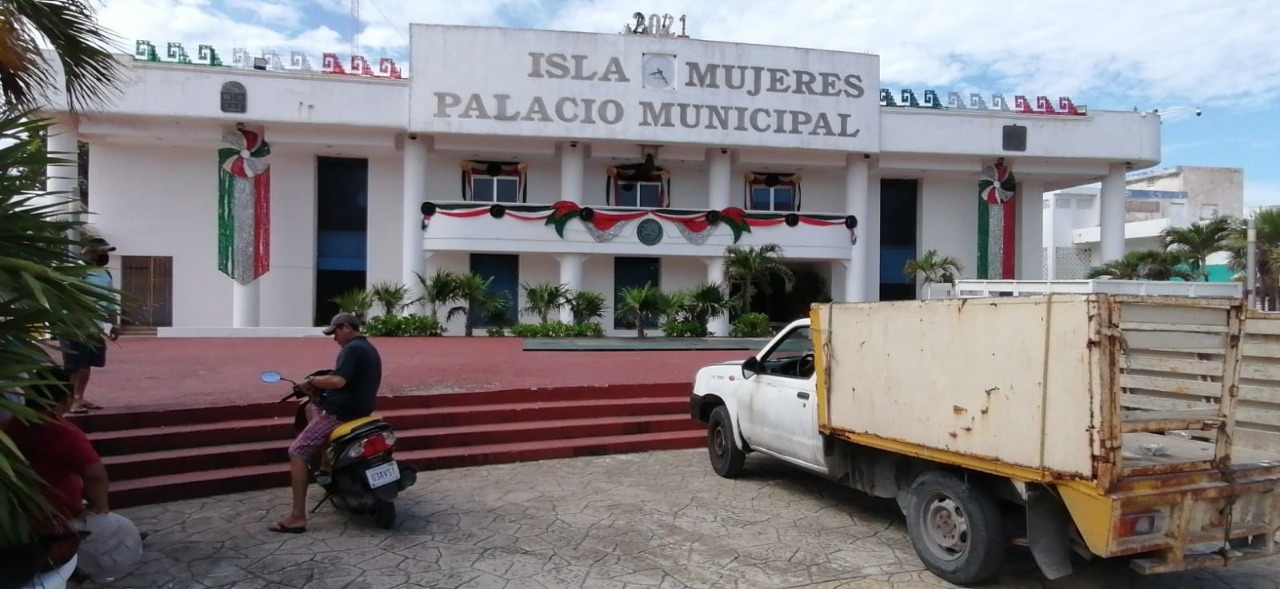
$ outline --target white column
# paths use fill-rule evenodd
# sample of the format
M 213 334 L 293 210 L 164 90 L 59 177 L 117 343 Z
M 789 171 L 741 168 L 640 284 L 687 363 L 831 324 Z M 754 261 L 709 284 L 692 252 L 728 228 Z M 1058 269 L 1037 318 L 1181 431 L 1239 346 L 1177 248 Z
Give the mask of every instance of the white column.
M 583 267 L 587 256 L 583 254 L 561 254 L 555 256 L 559 262 L 559 282 L 566 287 L 573 293 L 581 292 L 582 288 Z M 567 305 L 560 310 L 560 322 L 571 323 L 574 317 L 571 310 Z
M 1045 249 L 1044 236 L 1044 185 L 1042 181 L 1023 181 L 1017 196 L 1016 251 L 1015 278 L 1023 280 L 1041 280 L 1044 276 L 1044 253 Z
M 424 137 L 411 134 L 404 140 L 402 234 L 402 283 L 413 292 L 417 292 L 419 288 L 418 274 L 425 274 L 426 258 L 423 239 L 421 205 L 427 198 L 426 168 L 427 164 L 427 148 Z M 404 309 L 406 314 L 425 313 L 425 305 L 419 304 Z
M 732 200 L 731 196 L 732 176 L 732 156 L 727 149 L 715 148 L 708 151 L 709 162 L 708 173 L 708 208 L 718 211 L 730 206 Z
M 1053 280 L 1057 277 L 1056 257 L 1057 239 L 1057 215 L 1056 210 L 1058 197 L 1055 193 L 1047 202 L 1049 207 L 1043 213 L 1048 234 L 1042 238 L 1047 249 L 1047 257 L 1046 266 L 1048 279 Z
M 260 318 L 260 280 L 254 280 L 245 286 L 233 280 L 233 328 L 259 327 Z
M 1125 251 L 1126 181 L 1126 164 L 1112 164 L 1107 175 L 1101 183 L 1099 216 L 1100 230 L 1100 264 L 1123 257 Z
M 723 278 L 725 259 L 721 256 L 704 258 L 704 261 L 707 265 L 707 284 L 721 284 L 723 287 Z M 730 328 L 728 314 L 724 313 L 713 317 L 708 320 L 707 329 L 711 336 L 728 337 Z M 727 287 L 724 293 L 728 294 Z
M 46 148 L 47 152 L 51 157 L 69 161 L 68 163 L 51 164 L 46 167 L 46 190 L 51 193 L 47 198 L 47 204 L 61 203 L 65 205 L 59 210 L 64 214 L 71 214 L 80 210 L 73 201 L 78 200 L 78 135 L 76 127 L 66 119 L 56 119 L 56 122 L 49 127 Z
M 874 236 L 867 234 L 865 220 L 868 216 L 869 206 L 869 160 L 861 154 L 848 154 L 846 161 L 846 213 L 857 218 L 859 222 L 857 230 L 859 242 L 851 247 L 849 263 L 845 276 L 845 302 L 864 302 L 872 300 L 869 294 L 869 274 L 870 262 L 869 249 L 867 241 Z
M 572 202 L 581 204 L 583 196 L 585 155 L 584 149 L 577 141 L 563 144 L 563 150 L 561 154 L 561 199 Z

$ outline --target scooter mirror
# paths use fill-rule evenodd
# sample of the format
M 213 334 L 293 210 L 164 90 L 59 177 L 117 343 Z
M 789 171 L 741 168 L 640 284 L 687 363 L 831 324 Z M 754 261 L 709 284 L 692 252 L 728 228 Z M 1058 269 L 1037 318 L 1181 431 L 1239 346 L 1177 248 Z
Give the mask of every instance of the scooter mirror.
M 265 383 L 275 383 L 280 382 L 282 378 L 281 374 L 275 371 L 267 371 L 260 374 L 260 379 Z

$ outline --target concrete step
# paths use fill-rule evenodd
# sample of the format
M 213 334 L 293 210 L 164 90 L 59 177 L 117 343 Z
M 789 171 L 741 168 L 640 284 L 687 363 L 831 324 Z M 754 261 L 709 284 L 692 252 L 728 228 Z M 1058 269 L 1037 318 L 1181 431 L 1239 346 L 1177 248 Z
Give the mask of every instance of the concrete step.
M 672 414 L 647 414 L 554 420 L 488 423 L 443 427 L 432 427 L 396 430 L 398 452 L 410 452 L 418 450 L 490 445 L 500 443 L 519 443 L 665 432 L 702 431 L 703 426 L 686 415 Z M 186 472 L 223 470 L 273 464 L 282 465 L 288 461 L 287 449 L 293 433 L 290 428 L 290 435 L 273 437 L 265 440 L 117 454 L 103 457 L 113 482 L 179 474 Z M 253 428 L 236 428 L 234 432 L 254 432 Z M 274 427 L 266 431 L 277 431 L 284 428 Z
M 681 397 L 687 399 L 692 387 L 689 382 L 648 384 L 510 389 L 476 392 L 425 394 L 381 395 L 378 400 L 378 412 L 412 408 L 453 407 L 538 402 L 603 400 L 648 397 Z M 292 418 L 294 407 L 293 402 L 283 403 L 257 403 L 180 409 L 168 408 L 122 411 L 111 409 L 84 415 L 70 415 L 66 417 L 83 430 L 89 433 L 201 424 L 219 422 L 282 418 Z M 287 386 L 274 385 L 282 396 L 288 393 Z
M 700 429 L 537 441 L 423 449 L 398 452 L 395 458 L 420 470 L 420 480 L 430 476 L 430 471 L 449 468 L 634 452 L 699 448 L 705 444 L 705 432 Z M 114 509 L 185 499 L 288 486 L 288 467 L 282 463 L 260 465 L 183 473 L 112 482 L 110 501 Z
M 688 400 L 688 396 L 550 401 L 397 409 L 376 412 L 397 430 L 521 423 L 521 422 L 648 415 L 688 415 Z M 293 414 L 291 405 L 285 415 L 267 418 L 232 420 L 98 432 L 88 434 L 98 452 L 104 456 L 113 456 L 290 439 L 294 437 Z

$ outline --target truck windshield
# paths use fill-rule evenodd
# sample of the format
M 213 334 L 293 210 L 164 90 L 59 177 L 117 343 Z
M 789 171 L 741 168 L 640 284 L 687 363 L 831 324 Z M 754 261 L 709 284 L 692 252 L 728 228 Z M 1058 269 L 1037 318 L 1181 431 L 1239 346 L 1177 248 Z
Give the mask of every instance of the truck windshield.
M 788 334 L 768 355 L 768 359 L 773 360 L 777 360 L 787 358 L 794 358 L 813 352 L 813 343 L 810 333 L 810 329 L 806 327 L 802 327 L 796 329 Z

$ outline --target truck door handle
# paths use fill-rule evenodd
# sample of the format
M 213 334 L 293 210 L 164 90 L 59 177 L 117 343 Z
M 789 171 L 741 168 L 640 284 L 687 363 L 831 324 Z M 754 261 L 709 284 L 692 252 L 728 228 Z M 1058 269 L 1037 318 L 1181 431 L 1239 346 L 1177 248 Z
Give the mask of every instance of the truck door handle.
M 796 396 L 801 399 L 802 399 L 806 400 L 810 398 L 810 394 L 807 392 L 800 391 L 802 392 L 797 392 Z

